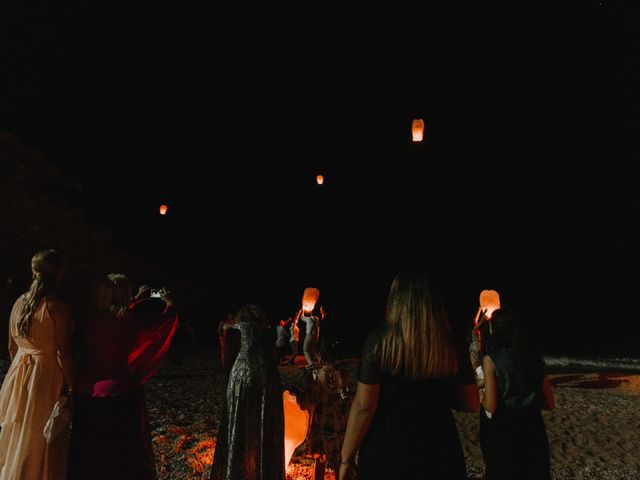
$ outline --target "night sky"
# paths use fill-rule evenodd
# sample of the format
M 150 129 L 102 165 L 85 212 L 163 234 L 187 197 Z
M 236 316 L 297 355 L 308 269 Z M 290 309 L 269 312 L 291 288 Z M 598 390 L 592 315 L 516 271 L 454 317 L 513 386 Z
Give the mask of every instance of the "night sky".
M 1 130 L 14 134 L 84 185 L 80 202 L 89 220 L 109 227 L 118 246 L 133 255 L 148 258 L 225 293 L 231 304 L 252 300 L 263 304 L 272 317 L 294 313 L 305 286 L 321 288 L 320 301 L 331 314 L 328 332 L 357 340 L 382 319 L 388 286 L 399 268 L 418 264 L 429 268 L 443 290 L 454 326 L 460 330 L 472 319 L 480 290 L 493 287 L 537 324 L 545 349 L 551 352 L 596 352 L 622 355 L 632 353 L 640 341 L 637 325 L 639 188 L 636 165 L 640 159 L 640 3 L 590 0 L 569 7 L 513 2 L 381 2 L 305 1 L 292 2 L 128 2 L 79 2 L 18 4 L 0 9 Z M 410 130 L 412 118 L 425 119 L 426 141 L 413 144 Z M 170 206 L 166 217 L 157 215 L 161 202 Z M 315 174 L 325 175 L 325 185 L 315 185 Z

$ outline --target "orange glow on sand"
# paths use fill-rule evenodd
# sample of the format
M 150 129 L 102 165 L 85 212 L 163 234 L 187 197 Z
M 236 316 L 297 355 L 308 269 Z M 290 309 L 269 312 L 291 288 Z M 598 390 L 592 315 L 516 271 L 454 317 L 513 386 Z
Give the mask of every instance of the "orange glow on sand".
M 164 215 L 166 214 L 168 209 L 167 205 L 163 204 L 159 207 L 159 211 L 160 215 Z

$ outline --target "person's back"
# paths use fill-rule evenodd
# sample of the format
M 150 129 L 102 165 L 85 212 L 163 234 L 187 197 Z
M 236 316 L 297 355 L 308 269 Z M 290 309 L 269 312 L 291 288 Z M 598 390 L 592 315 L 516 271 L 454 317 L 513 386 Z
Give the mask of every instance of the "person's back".
M 172 337 L 177 327 L 178 313 L 168 292 L 163 288 L 160 298 L 148 298 L 148 287 L 142 287 L 134 299 L 131 283 L 124 274 L 111 274 L 101 279 L 94 291 L 94 303 L 87 314 L 82 330 L 76 395 L 74 397 L 74 412 L 69 474 L 69 480 L 108 480 L 115 478 L 126 480 L 155 480 L 156 476 L 145 397 L 144 384 L 157 370 L 167 354 Z
M 13 305 L 9 323 L 9 350 L 12 361 L 0 391 L 0 479 L 25 479 L 34 480 L 66 477 L 68 439 L 68 428 L 63 428 L 47 442 L 43 430 L 57 401 L 72 389 L 73 381 L 70 351 L 70 339 L 73 323 L 68 305 L 57 293 L 63 267 L 62 257 L 55 250 L 44 250 L 36 253 L 31 262 L 33 278 L 29 291 L 19 297 Z
M 339 479 L 346 479 L 358 452 L 357 474 L 359 478 L 376 479 L 399 478 L 429 478 L 466 480 L 466 466 L 452 411 L 451 391 L 458 368 L 457 354 L 445 313 L 423 270 L 413 269 L 400 272 L 393 280 L 389 293 L 384 325 L 373 330 L 367 337 L 358 366 L 356 395 L 352 404 L 342 449 Z
M 375 478 L 390 478 L 394 475 L 404 478 L 449 478 L 464 479 L 466 475 L 460 444 L 451 409 L 455 380 L 451 378 L 414 379 L 405 377 L 403 373 L 386 373 L 381 367 L 380 351 L 384 327 L 372 331 L 365 343 L 357 374 L 358 381 L 367 384 L 380 384 L 380 394 L 375 414 L 360 447 L 360 466 L 358 473 L 369 479 L 368 466 L 376 470 Z M 413 460 L 407 459 L 407 455 L 421 455 L 417 452 L 427 452 L 423 467 L 424 477 L 415 476 Z M 382 455 L 397 460 L 383 465 L 376 459 Z M 389 442 L 389 438 L 402 439 L 396 442 Z M 429 459 L 438 460 L 429 463 Z
M 541 358 L 527 347 L 523 337 L 523 327 L 516 315 L 508 309 L 502 308 L 493 312 L 489 326 L 484 326 L 482 333 L 484 356 L 483 360 L 484 382 L 481 398 L 483 408 L 480 413 L 480 439 L 485 465 L 486 480 L 507 480 L 516 477 L 524 479 L 548 480 L 550 476 L 550 463 L 548 441 L 540 407 L 541 394 L 544 375 L 544 363 Z
M 274 342 L 269 342 L 264 324 L 264 316 L 258 306 L 248 305 L 239 310 L 234 322 L 229 326 L 229 332 L 235 331 L 241 334 L 239 351 L 230 372 L 221 424 L 219 429 L 211 475 L 212 480 L 231 480 L 240 479 L 273 480 L 284 480 L 284 419 L 282 389 L 278 369 L 272 357 Z
M 510 348 L 502 348 L 491 352 L 491 358 L 495 365 L 498 373 L 497 377 L 498 387 L 500 394 L 500 403 L 509 408 L 525 408 L 539 403 L 540 390 L 544 375 L 544 364 L 540 358 L 521 358 L 519 353 Z M 520 365 L 526 360 L 527 365 Z
M 125 393 L 128 389 L 129 370 L 128 365 L 128 356 L 131 346 L 131 333 L 128 318 L 124 316 L 103 315 L 86 319 L 80 327 L 80 347 L 76 387 L 76 394 L 101 397 Z

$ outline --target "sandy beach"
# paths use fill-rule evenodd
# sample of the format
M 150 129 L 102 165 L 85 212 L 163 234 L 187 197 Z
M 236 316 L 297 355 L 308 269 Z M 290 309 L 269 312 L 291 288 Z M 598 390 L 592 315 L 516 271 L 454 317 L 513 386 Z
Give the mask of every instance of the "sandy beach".
M 555 373 L 549 375 L 555 393 L 556 409 L 543 412 L 551 449 L 552 478 L 559 480 L 579 479 L 640 479 L 640 456 L 636 451 L 640 444 L 640 375 L 620 373 Z M 159 480 L 208 479 L 220 416 L 224 378 L 214 351 L 190 352 L 180 367 L 166 363 L 146 387 Z M 482 459 L 477 440 L 478 423 L 477 414 L 454 412 L 466 459 L 470 479 L 480 478 L 483 470 Z M 296 454 L 288 470 L 287 480 L 311 480 L 312 460 Z M 302 371 L 294 367 L 281 367 L 282 383 L 303 387 Z M 8 368 L 8 361 L 2 360 L 0 364 L 1 379 Z M 334 479 L 333 472 L 329 471 L 325 478 Z

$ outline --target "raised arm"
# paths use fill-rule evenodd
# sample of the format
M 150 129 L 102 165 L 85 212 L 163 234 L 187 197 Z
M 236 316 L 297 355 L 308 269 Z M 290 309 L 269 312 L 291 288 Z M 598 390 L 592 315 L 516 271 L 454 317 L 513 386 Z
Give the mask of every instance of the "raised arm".
M 494 363 L 488 355 L 483 356 L 484 384 L 484 388 L 480 388 L 480 400 L 484 409 L 491 413 L 496 412 L 498 395 L 497 387 L 496 368 Z

